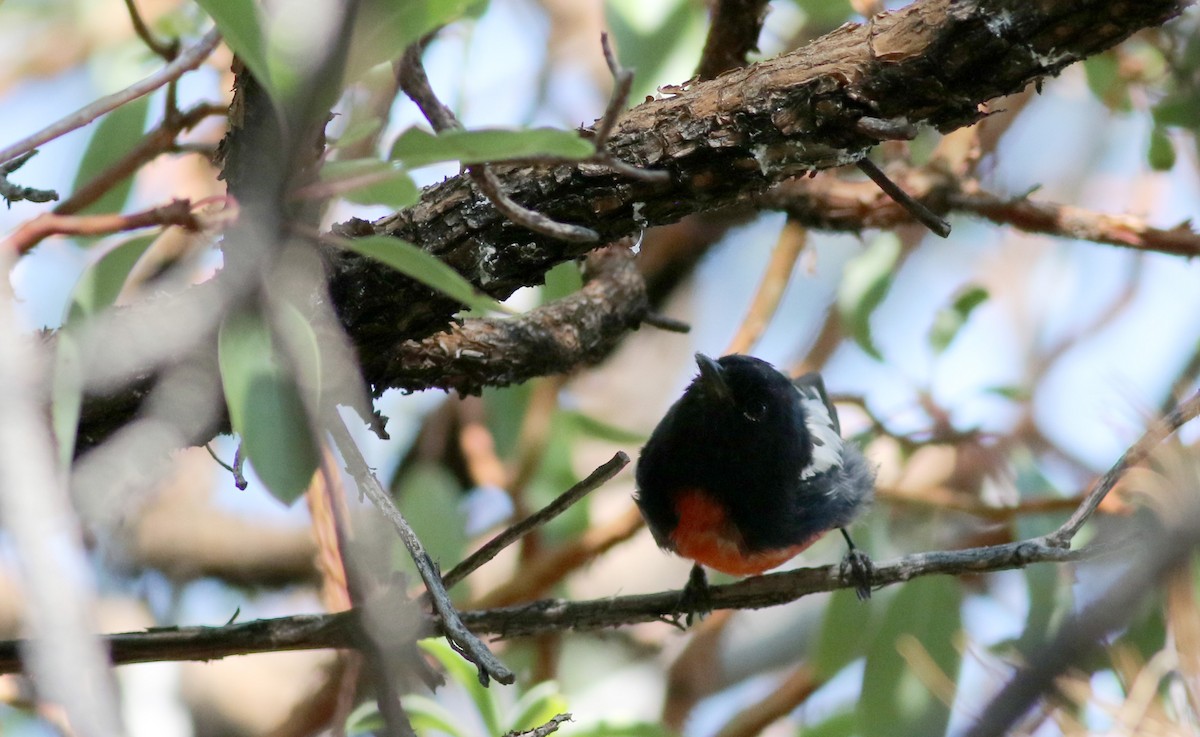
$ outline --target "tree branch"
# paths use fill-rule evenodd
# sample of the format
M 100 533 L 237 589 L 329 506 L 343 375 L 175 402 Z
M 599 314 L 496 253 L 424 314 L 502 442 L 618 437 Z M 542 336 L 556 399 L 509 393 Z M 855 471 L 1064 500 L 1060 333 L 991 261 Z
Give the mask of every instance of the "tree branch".
M 222 40 L 219 33 L 214 27 L 193 46 L 186 49 L 171 62 L 150 76 L 122 90 L 95 101 L 72 114 L 0 151 L 0 162 L 8 161 L 89 123 L 120 106 L 139 98 L 177 79 L 187 72 L 200 66 Z
M 210 660 L 234 655 L 278 651 L 358 647 L 360 635 L 355 611 L 321 615 L 298 615 L 216 627 L 174 627 L 105 636 L 114 664 L 176 660 Z M 548 599 L 513 606 L 461 613 L 463 623 L 476 634 L 491 634 L 504 638 L 570 630 L 593 630 L 651 621 L 666 621 L 677 613 L 680 590 L 578 602 Z M 965 550 L 914 554 L 877 567 L 872 581 L 878 586 L 891 585 L 927 575 L 956 575 L 1022 568 L 1035 563 L 1080 560 L 1085 554 L 1049 546 L 1033 540 Z M 853 587 L 855 583 L 843 579 L 837 565 L 767 574 L 711 588 L 713 609 L 755 609 L 784 604 L 809 594 Z M 19 673 L 21 640 L 0 641 L 0 673 Z M 434 619 L 426 619 L 426 636 L 441 635 Z
M 858 26 L 849 24 L 799 50 L 683 88 L 678 94 L 644 102 L 626 113 L 607 143 L 613 156 L 635 167 L 663 169 L 672 174 L 669 182 L 633 181 L 599 164 L 544 166 L 491 166 L 507 195 L 557 222 L 587 223 L 600 234 L 600 242 L 612 242 L 693 213 L 750 202 L 756 194 L 799 174 L 854 163 L 878 142 L 880 122 L 902 129 L 925 125 L 947 132 L 984 118 L 982 105 L 1115 44 L 1140 28 L 1161 24 L 1181 11 L 1179 0 L 1147 0 L 1137 3 L 1096 0 L 1066 4 L 1020 2 L 1016 0 L 919 0 L 908 7 Z M 352 220 L 338 228 L 342 236 L 389 233 L 429 249 L 494 297 L 504 298 L 520 287 L 540 282 L 547 268 L 578 255 L 583 247 L 532 232 L 510 221 L 474 189 L 469 176 L 457 176 L 426 190 L 417 204 L 372 224 Z M 358 290 L 355 300 L 337 299 L 343 320 L 363 352 L 365 376 L 373 385 L 385 380 L 388 363 L 372 361 L 371 348 L 380 334 L 417 338 L 444 327 L 457 305 L 405 280 L 389 278 L 387 290 Z M 335 254 L 333 294 L 347 296 L 356 282 L 338 285 L 339 274 L 365 271 L 350 254 Z

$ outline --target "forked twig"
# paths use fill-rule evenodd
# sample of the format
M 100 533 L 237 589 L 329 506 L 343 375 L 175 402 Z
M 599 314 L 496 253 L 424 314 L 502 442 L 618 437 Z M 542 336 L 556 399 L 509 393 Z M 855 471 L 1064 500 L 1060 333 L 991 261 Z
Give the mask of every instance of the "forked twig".
M 412 529 L 371 470 L 341 417 L 334 414 L 328 426 L 331 434 L 359 488 L 393 526 L 409 552 L 426 587 L 451 647 L 477 666 L 480 683 L 487 686 L 491 677 L 504 684 L 511 684 L 516 676 L 463 624 L 459 614 L 451 602 L 436 566 Z

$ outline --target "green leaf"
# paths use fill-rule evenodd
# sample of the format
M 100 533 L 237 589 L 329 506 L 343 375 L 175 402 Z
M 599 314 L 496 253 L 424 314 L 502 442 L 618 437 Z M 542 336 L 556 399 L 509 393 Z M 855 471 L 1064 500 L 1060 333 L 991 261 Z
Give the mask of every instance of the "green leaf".
M 274 99 L 279 100 L 279 91 L 271 75 L 263 19 L 258 10 L 258 3 L 254 0 L 198 0 L 198 4 L 214 21 L 221 33 L 224 41 L 249 69 L 254 77 Z
M 287 363 L 269 329 L 260 315 L 243 312 L 229 315 L 222 323 L 219 334 L 219 365 L 232 427 L 241 438 L 246 456 L 271 494 L 289 505 L 303 494 L 319 464 L 320 458 L 296 380 L 286 368 Z
M 69 468 L 74 455 L 75 444 L 83 397 L 84 377 L 78 343 L 72 330 L 64 327 L 57 335 L 52 392 L 51 413 L 52 425 L 59 452 L 60 467 L 65 470 Z
M 1191 89 L 1185 88 L 1170 92 L 1153 108 L 1153 117 L 1157 126 L 1177 126 L 1195 131 L 1200 129 L 1200 89 Z
M 929 342 L 936 353 L 941 353 L 951 344 L 974 310 L 989 298 L 989 292 L 979 285 L 968 285 L 959 290 L 951 305 L 940 310 L 935 314 L 929 337 Z
M 325 183 L 338 185 L 340 195 L 351 202 L 367 205 L 385 205 L 394 209 L 400 209 L 417 202 L 419 190 L 407 172 L 392 164 L 374 159 L 351 159 L 353 160 L 328 162 L 321 170 L 320 179 Z
M 894 234 L 886 233 L 876 238 L 864 252 L 850 261 L 845 265 L 838 296 L 838 307 L 842 321 L 850 335 L 865 352 L 879 361 L 883 357 L 873 343 L 870 320 L 875 310 L 883 300 L 891 286 L 901 251 L 900 241 Z
M 359 142 L 374 134 L 382 128 L 382 120 L 375 118 L 366 118 L 352 121 L 334 140 L 330 142 L 330 147 L 336 149 L 343 148 Z
M 995 386 L 982 389 L 984 392 L 996 395 L 1010 400 L 1016 402 L 1021 402 L 1028 401 L 1032 395 L 1028 388 L 1019 386 Z
M 94 315 L 115 303 L 130 273 L 137 262 L 158 237 L 156 234 L 134 237 L 110 249 L 85 271 L 73 289 L 65 318 L 66 324 L 72 324 L 86 317 Z
M 92 136 L 82 158 L 71 191 L 77 191 L 89 183 L 99 174 L 126 155 L 143 138 L 149 109 L 150 96 L 144 96 L 115 109 L 103 117 Z M 117 213 L 124 208 L 133 185 L 133 176 L 129 175 L 118 182 L 94 202 L 80 210 L 78 214 Z M 91 241 L 96 239 L 88 238 L 83 240 Z
M 859 731 L 864 737 L 944 734 L 950 709 L 931 692 L 922 678 L 947 678 L 952 682 L 956 681 L 960 660 L 954 641 L 961 628 L 962 594 L 957 580 L 950 577 L 924 577 L 907 582 L 891 600 L 881 627 L 870 643 L 862 685 L 863 696 L 858 705 Z M 913 666 L 905 658 L 914 658 Z
M 1128 81 L 1121 76 L 1119 59 L 1115 52 L 1109 51 L 1085 59 L 1083 63 L 1088 86 L 1100 101 L 1112 110 L 1127 111 L 1131 109 Z
M 351 250 L 380 261 L 402 273 L 458 301 L 473 310 L 484 312 L 493 311 L 512 312 L 497 301 L 479 292 L 455 270 L 435 256 L 403 240 L 389 236 L 369 236 L 361 238 L 345 239 L 339 242 Z
M 813 664 L 819 678 L 824 681 L 832 678 L 844 667 L 862 656 L 870 640 L 863 635 L 870 630 L 870 611 L 850 588 L 833 592 L 827 605 Z
M 543 681 L 527 691 L 513 707 L 507 732 L 522 732 L 531 730 L 544 724 L 557 715 L 568 711 L 567 702 L 560 692 L 558 684 L 553 681 Z
M 803 731 L 804 737 L 850 737 L 855 734 L 856 716 L 851 712 L 843 712 L 830 717 L 819 724 L 806 727 Z
M 572 729 L 570 733 L 571 737 L 678 737 L 678 735 L 657 722 L 640 722 L 622 723 L 601 721 L 593 724 Z
M 422 736 L 437 732 L 444 733 L 453 737 L 469 737 L 473 731 L 463 727 L 463 714 L 457 714 L 433 699 L 417 694 L 403 696 L 402 704 L 410 719 L 414 730 Z
M 401 512 L 425 545 L 428 553 L 434 561 L 446 567 L 462 558 L 468 541 L 465 530 L 466 521 L 458 506 L 463 492 L 455 476 L 441 464 L 418 461 L 394 485 Z M 409 573 L 416 575 L 415 566 L 403 546 L 398 545 L 397 561 Z
M 657 85 L 686 78 L 688 71 L 672 79 L 672 74 L 686 57 L 689 70 L 695 63 L 695 49 L 702 44 L 708 18 L 704 5 L 686 0 L 668 0 L 652 3 L 641 0 L 610 0 L 604 4 L 606 22 L 611 34 L 615 49 L 622 65 L 636 72 L 630 99 L 637 100 L 654 93 Z
M 347 67 L 347 79 L 355 79 L 368 69 L 378 64 L 396 59 L 412 44 L 428 33 L 463 17 L 478 17 L 487 8 L 488 0 L 366 0 L 360 8 L 356 19 Z
M 1174 167 L 1176 160 L 1176 153 L 1172 142 L 1165 129 L 1155 125 L 1151 130 L 1147 156 L 1148 163 L 1155 171 L 1168 171 Z
M 613 425 L 581 412 L 573 411 L 564 411 L 564 417 L 571 422 L 579 432 L 592 438 L 606 441 L 616 444 L 644 444 L 647 439 L 647 435 Z
M 480 684 L 474 666 L 457 654 L 444 639 L 431 639 L 419 641 L 420 647 L 436 659 L 450 678 L 466 690 L 473 702 L 484 725 L 484 733 L 490 735 L 500 735 L 505 733 L 500 724 L 499 708 L 492 691 Z
M 394 142 L 389 159 L 401 161 L 410 169 L 444 161 L 458 161 L 467 164 L 545 156 L 567 159 L 585 159 L 596 153 L 593 144 L 579 136 L 576 132 L 550 128 L 517 130 L 505 129 L 485 129 L 448 131 L 435 135 L 418 128 L 409 128 Z

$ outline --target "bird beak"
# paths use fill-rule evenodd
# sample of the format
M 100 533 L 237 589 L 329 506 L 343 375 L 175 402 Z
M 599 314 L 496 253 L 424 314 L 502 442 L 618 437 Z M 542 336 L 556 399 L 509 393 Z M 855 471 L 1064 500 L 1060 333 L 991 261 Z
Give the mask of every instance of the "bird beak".
M 729 402 L 733 401 L 732 393 L 725 379 L 723 368 L 713 359 L 701 353 L 695 353 L 695 359 L 700 371 L 699 381 L 717 397 Z

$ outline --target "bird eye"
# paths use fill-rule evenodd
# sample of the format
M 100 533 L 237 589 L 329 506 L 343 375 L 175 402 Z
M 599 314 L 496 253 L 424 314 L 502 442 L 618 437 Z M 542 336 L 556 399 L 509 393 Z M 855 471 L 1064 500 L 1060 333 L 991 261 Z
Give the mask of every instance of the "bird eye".
M 761 402 L 755 402 L 748 405 L 743 411 L 743 415 L 750 421 L 755 422 L 762 420 L 765 416 L 767 409 L 766 404 Z

